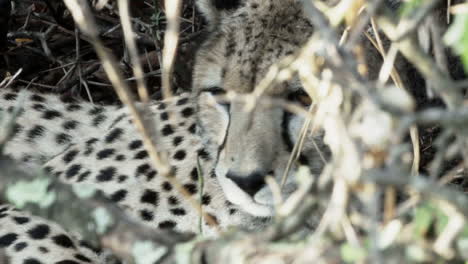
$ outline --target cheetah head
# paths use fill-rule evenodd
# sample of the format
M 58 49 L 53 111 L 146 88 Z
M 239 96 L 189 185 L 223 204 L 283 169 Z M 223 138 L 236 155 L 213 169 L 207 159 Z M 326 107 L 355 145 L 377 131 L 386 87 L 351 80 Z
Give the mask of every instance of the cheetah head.
M 228 200 L 252 215 L 264 217 L 272 216 L 274 209 L 272 193 L 264 181 L 268 175 L 280 182 L 288 162 L 293 146 L 297 140 L 303 121 L 300 117 L 287 112 L 282 108 L 259 104 L 249 116 L 244 110 L 244 102 L 216 103 L 215 96 L 231 90 L 241 95 L 250 93 L 265 75 L 271 65 L 283 57 L 291 54 L 304 44 L 313 31 L 312 26 L 302 12 L 302 7 L 299 0 L 198 0 L 197 6 L 207 20 L 209 33 L 197 54 L 194 71 L 193 88 L 197 96 L 199 132 L 206 147 L 213 153 L 217 153 L 216 175 Z M 299 81 L 288 81 L 267 89 L 266 96 L 293 101 L 305 94 Z M 313 173 L 317 173 L 323 165 L 313 142 L 313 136 L 308 133 L 299 161 L 310 167 Z M 294 164 L 282 192 L 284 198 L 296 188 L 293 176 L 300 165 Z M 321 143 L 320 137 L 314 141 Z

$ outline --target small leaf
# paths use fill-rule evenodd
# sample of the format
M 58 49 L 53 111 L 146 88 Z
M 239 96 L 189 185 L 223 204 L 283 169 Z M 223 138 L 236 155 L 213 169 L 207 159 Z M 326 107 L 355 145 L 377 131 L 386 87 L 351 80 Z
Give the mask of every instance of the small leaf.
M 138 241 L 133 244 L 132 250 L 132 254 L 134 258 L 136 264 L 154 263 L 158 263 L 159 260 L 166 254 L 167 250 L 165 247 L 157 247 L 150 241 Z
M 72 185 L 72 189 L 75 194 L 80 198 L 83 199 L 87 199 L 93 197 L 97 191 L 97 190 L 93 185 L 89 184 L 82 184 L 78 185 Z
M 414 227 L 414 231 L 416 236 L 420 237 L 424 236 L 430 227 L 431 224 L 434 218 L 434 209 L 427 205 L 425 205 L 415 209 Z
M 95 209 L 92 214 L 94 221 L 96 225 L 96 232 L 99 234 L 104 234 L 111 226 L 114 222 L 114 221 L 111 215 L 107 210 L 107 209 L 101 207 Z
M 341 255 L 344 261 L 349 263 L 353 263 L 364 260 L 366 258 L 367 254 L 366 250 L 365 249 L 361 247 L 357 247 L 347 243 L 342 245 L 340 249 Z
M 400 16 L 408 16 L 416 10 L 423 2 L 423 0 L 411 0 L 409 1 L 405 1 L 403 5 L 399 10 Z
M 37 204 L 40 208 L 46 208 L 52 204 L 55 200 L 56 195 L 55 192 L 48 190 L 50 179 L 46 177 L 41 177 L 28 181 L 19 181 L 12 185 L 8 187 L 6 192 L 6 196 L 9 202 L 10 202 L 20 209 L 24 207 L 28 203 L 33 203 Z
M 460 55 L 466 72 L 468 72 L 468 14 L 457 14 L 453 23 L 447 31 L 444 37 L 444 42 L 449 46 L 459 55 Z

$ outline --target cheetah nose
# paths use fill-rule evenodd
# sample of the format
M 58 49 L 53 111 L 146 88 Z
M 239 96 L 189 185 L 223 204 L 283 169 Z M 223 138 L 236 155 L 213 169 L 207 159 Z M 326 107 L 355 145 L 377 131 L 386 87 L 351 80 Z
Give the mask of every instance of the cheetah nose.
M 258 171 L 247 175 L 239 175 L 232 172 L 228 172 L 226 176 L 226 177 L 230 179 L 240 187 L 241 189 L 252 197 L 265 185 L 265 178 L 266 174 Z

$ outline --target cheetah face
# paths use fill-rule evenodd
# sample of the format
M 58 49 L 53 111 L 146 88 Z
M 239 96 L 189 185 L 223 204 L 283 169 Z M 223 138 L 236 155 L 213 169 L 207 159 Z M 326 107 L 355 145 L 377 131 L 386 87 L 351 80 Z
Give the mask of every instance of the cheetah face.
M 210 152 L 217 154 L 216 173 L 227 199 L 252 215 L 266 217 L 271 216 L 275 209 L 271 190 L 265 183 L 265 178 L 270 175 L 279 183 L 285 171 L 293 146 L 297 141 L 303 122 L 302 118 L 287 112 L 282 108 L 259 102 L 253 112 L 249 114 L 244 111 L 244 103 L 240 101 L 223 103 L 216 100 L 216 96 L 232 91 L 242 95 L 250 93 L 264 76 L 269 67 L 283 57 L 292 53 L 305 43 L 312 32 L 312 26 L 303 15 L 301 6 L 297 0 L 240 0 L 236 1 L 206 0 L 199 0 L 197 4 L 209 23 L 210 34 L 198 51 L 194 73 L 193 89 L 197 96 L 199 132 L 205 146 Z M 306 96 L 299 81 L 289 81 L 270 88 L 265 97 L 288 100 L 299 104 L 297 99 Z M 299 161 L 310 167 L 313 173 L 317 173 L 323 165 L 314 145 L 314 140 L 320 146 L 322 141 L 320 135 L 313 135 L 309 133 L 305 140 Z M 296 189 L 294 176 L 299 164 L 293 164 L 288 180 L 282 190 L 283 199 Z

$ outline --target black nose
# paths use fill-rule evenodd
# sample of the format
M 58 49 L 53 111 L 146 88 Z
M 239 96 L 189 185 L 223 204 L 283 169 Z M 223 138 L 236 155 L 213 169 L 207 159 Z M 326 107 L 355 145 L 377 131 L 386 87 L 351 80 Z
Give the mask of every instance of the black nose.
M 257 172 L 252 173 L 247 175 L 241 175 L 230 172 L 228 172 L 226 176 L 228 178 L 235 182 L 243 191 L 247 193 L 251 196 L 253 197 L 265 184 L 265 180 L 264 179 L 266 175 L 265 173 Z

